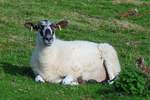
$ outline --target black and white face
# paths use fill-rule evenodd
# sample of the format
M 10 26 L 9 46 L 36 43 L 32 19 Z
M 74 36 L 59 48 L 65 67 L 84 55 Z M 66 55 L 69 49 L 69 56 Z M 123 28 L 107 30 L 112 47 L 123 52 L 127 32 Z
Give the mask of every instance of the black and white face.
M 42 41 L 46 46 L 50 46 L 54 41 L 55 37 L 55 30 L 59 29 L 60 31 L 63 27 L 64 28 L 68 25 L 68 21 L 64 20 L 60 21 L 56 23 L 52 23 L 47 20 L 43 20 L 39 22 L 40 23 L 35 24 L 32 22 L 26 22 L 24 25 L 25 27 L 32 30 L 33 28 L 33 30 L 38 32 L 38 36 L 40 36 L 40 38 Z
M 38 27 L 39 27 L 38 31 L 43 40 L 43 43 L 48 46 L 49 46 L 53 43 L 55 35 L 54 33 L 55 33 L 54 29 L 52 25 L 52 23 L 51 23 L 47 20 L 43 20 L 39 22 Z

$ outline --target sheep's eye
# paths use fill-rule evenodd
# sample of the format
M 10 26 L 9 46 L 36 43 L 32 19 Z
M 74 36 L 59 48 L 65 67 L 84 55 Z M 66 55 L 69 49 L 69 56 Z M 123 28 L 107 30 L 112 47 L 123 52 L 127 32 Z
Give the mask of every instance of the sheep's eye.
M 39 29 L 42 30 L 44 29 L 44 25 L 39 25 Z
M 44 25 L 39 26 L 41 27 L 42 30 L 44 27 Z

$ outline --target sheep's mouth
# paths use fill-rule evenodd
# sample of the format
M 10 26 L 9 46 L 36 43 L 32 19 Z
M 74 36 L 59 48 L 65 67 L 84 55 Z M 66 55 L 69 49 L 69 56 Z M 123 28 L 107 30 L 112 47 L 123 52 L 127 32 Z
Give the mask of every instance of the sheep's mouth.
M 52 43 L 50 42 L 45 42 L 43 43 L 47 46 L 51 46 Z
M 52 43 L 45 43 L 46 46 L 51 46 Z
M 51 46 L 53 42 L 53 39 L 49 41 L 43 39 L 44 44 L 47 46 Z

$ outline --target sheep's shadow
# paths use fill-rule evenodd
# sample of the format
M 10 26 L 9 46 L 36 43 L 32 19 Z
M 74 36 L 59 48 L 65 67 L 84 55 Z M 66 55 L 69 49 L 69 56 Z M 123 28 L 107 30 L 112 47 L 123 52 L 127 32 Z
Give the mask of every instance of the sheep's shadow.
M 120 92 L 115 89 L 113 85 L 111 87 L 110 84 L 104 84 L 102 88 L 101 88 L 96 92 L 98 95 L 102 95 L 106 97 L 112 96 L 113 95 L 118 96 L 122 96 L 124 94 Z M 111 99 L 111 98 L 110 97 L 110 99 Z
M 18 75 L 25 76 L 32 78 L 34 77 L 34 75 L 31 68 L 26 66 L 20 66 L 5 62 L 0 62 L 0 65 L 2 66 L 0 66 L 3 70 L 4 72 L 11 75 L 16 75 L 14 76 Z

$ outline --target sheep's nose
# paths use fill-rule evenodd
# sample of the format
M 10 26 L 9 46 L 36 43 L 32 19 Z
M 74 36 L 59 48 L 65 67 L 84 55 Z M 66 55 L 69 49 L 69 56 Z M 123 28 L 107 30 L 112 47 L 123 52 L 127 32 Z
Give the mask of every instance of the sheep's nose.
M 45 34 L 50 34 L 50 29 L 46 29 L 45 32 Z
M 51 37 L 49 38 L 45 38 L 45 41 L 46 39 L 49 43 L 53 38 Z

